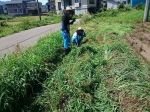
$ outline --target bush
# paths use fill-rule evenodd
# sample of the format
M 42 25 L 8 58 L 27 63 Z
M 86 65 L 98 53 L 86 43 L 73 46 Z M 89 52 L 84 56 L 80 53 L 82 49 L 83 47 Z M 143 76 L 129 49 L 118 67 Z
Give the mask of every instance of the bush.
M 118 16 L 116 15 L 120 12 L 117 10 L 109 10 L 107 11 L 95 14 L 97 17 L 113 17 Z
M 47 16 L 52 16 L 57 14 L 55 10 L 54 11 L 50 11 Z
M 24 19 L 26 20 L 23 20 L 22 24 L 21 22 L 21 27 L 25 30 L 29 29 L 31 27 L 31 23 L 29 19 Z
M 124 9 L 125 7 L 124 3 L 122 1 L 118 6 L 119 11 L 120 9 Z
M 2 26 L 3 27 L 8 25 L 6 21 L 2 21 L 1 23 L 0 21 L 0 26 Z
M 87 23 L 89 21 L 93 18 L 93 16 L 89 14 L 84 14 L 86 15 L 83 15 L 81 22 L 83 23 Z
M 0 15 L 0 20 L 8 20 L 9 18 L 9 20 L 14 18 L 14 16 L 8 15 Z
M 136 7 L 135 5 L 135 9 L 140 10 L 144 10 L 145 9 L 145 5 L 142 3 L 138 4 Z
M 108 2 L 102 4 L 102 11 L 106 11 L 107 9 L 107 3 Z
M 126 11 L 130 11 L 131 10 L 131 6 L 128 4 L 129 5 L 125 5 L 124 10 Z

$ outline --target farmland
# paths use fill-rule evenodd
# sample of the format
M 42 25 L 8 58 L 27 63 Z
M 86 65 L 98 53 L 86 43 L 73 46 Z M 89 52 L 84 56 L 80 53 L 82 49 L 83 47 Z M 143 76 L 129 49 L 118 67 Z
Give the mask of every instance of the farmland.
M 40 21 L 38 16 L 27 16 L 21 17 L 5 16 L 0 16 L 0 37 L 2 37 L 12 34 L 25 30 L 27 30 L 33 28 L 42 26 L 56 23 L 59 23 L 61 19 L 61 15 L 55 15 L 50 14 L 46 16 L 41 16 L 42 21 Z
M 150 63 L 147 61 L 134 50 L 126 38 L 126 35 L 133 35 L 137 25 L 142 22 L 143 10 L 133 9 L 129 11 L 121 11 L 115 10 L 104 12 L 94 15 L 84 15 L 80 24 L 71 26 L 71 35 L 80 26 L 84 29 L 87 35 L 84 39 L 80 47 L 72 46 L 72 51 L 67 55 L 64 54 L 62 46 L 62 39 L 59 31 L 42 39 L 34 46 L 21 54 L 15 54 L 12 56 L 7 56 L 0 60 L 0 107 L 0 111 L 5 112 L 33 111 L 46 112 L 48 111 L 53 112 L 115 112 L 150 112 Z

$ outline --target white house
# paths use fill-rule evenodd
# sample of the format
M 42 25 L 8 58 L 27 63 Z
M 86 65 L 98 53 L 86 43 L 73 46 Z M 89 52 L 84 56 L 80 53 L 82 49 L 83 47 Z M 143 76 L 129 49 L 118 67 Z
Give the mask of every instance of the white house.
M 129 0 L 107 0 L 107 10 L 112 9 L 117 9 L 118 5 L 122 2 L 125 4 L 129 4 Z
M 63 9 L 64 9 L 68 6 L 69 6 L 73 7 L 71 8 L 75 10 L 75 14 L 77 15 L 82 14 L 88 12 L 94 13 L 99 10 L 101 2 L 100 1 L 102 0 L 55 0 L 55 4 L 57 13 L 61 13 Z

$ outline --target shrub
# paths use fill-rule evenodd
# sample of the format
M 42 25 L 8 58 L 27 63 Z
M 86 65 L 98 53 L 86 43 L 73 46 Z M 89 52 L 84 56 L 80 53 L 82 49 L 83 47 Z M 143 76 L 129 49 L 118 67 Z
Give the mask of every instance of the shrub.
M 144 10 L 145 9 L 145 5 L 142 3 L 141 3 L 137 5 L 136 4 L 135 9 L 140 10 Z
M 8 15 L 0 15 L 0 20 L 8 20 L 9 18 L 9 20 L 14 18 L 14 16 Z
M 0 21 L 0 25 L 3 26 L 3 27 L 8 25 L 6 21 L 2 21 L 1 23 Z
M 23 20 L 23 22 L 21 23 L 21 27 L 25 30 L 29 29 L 31 26 L 30 27 L 31 23 L 29 19 L 27 19 Z
M 124 3 L 122 1 L 118 6 L 119 11 L 120 9 L 124 9 L 125 7 Z
M 124 10 L 126 11 L 130 11 L 131 10 L 131 6 L 128 4 L 129 5 L 125 5 Z

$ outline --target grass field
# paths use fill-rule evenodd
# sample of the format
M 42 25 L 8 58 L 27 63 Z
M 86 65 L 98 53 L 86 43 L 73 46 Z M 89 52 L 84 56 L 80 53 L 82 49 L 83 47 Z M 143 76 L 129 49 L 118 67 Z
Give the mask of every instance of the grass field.
M 33 28 L 42 26 L 51 24 L 58 23 L 61 21 L 61 15 L 55 15 L 51 16 L 41 16 L 41 21 L 40 21 L 38 16 L 30 16 L 18 17 L 14 17 L 10 18 L 10 16 L 8 19 L 3 17 L 3 20 L 0 21 L 0 37 L 2 37 L 12 34 L 25 30 Z
M 57 32 L 40 40 L 35 46 L 29 49 L 24 53 L 11 56 L 7 56 L 0 61 L 0 111 L 5 112 L 9 111 L 13 112 L 22 111 L 45 112 L 49 111 L 52 112 L 149 112 L 150 110 L 150 64 L 134 51 L 124 37 L 128 33 L 132 33 L 137 22 L 142 22 L 143 10 L 134 10 L 124 12 L 120 11 L 110 11 L 94 15 L 83 15 L 81 24 L 71 26 L 71 35 L 80 26 L 84 29 L 87 35 L 84 39 L 80 47 L 72 46 L 72 50 L 68 55 L 64 55 L 62 44 L 62 38 L 59 32 Z M 115 13 L 115 16 L 111 16 Z

